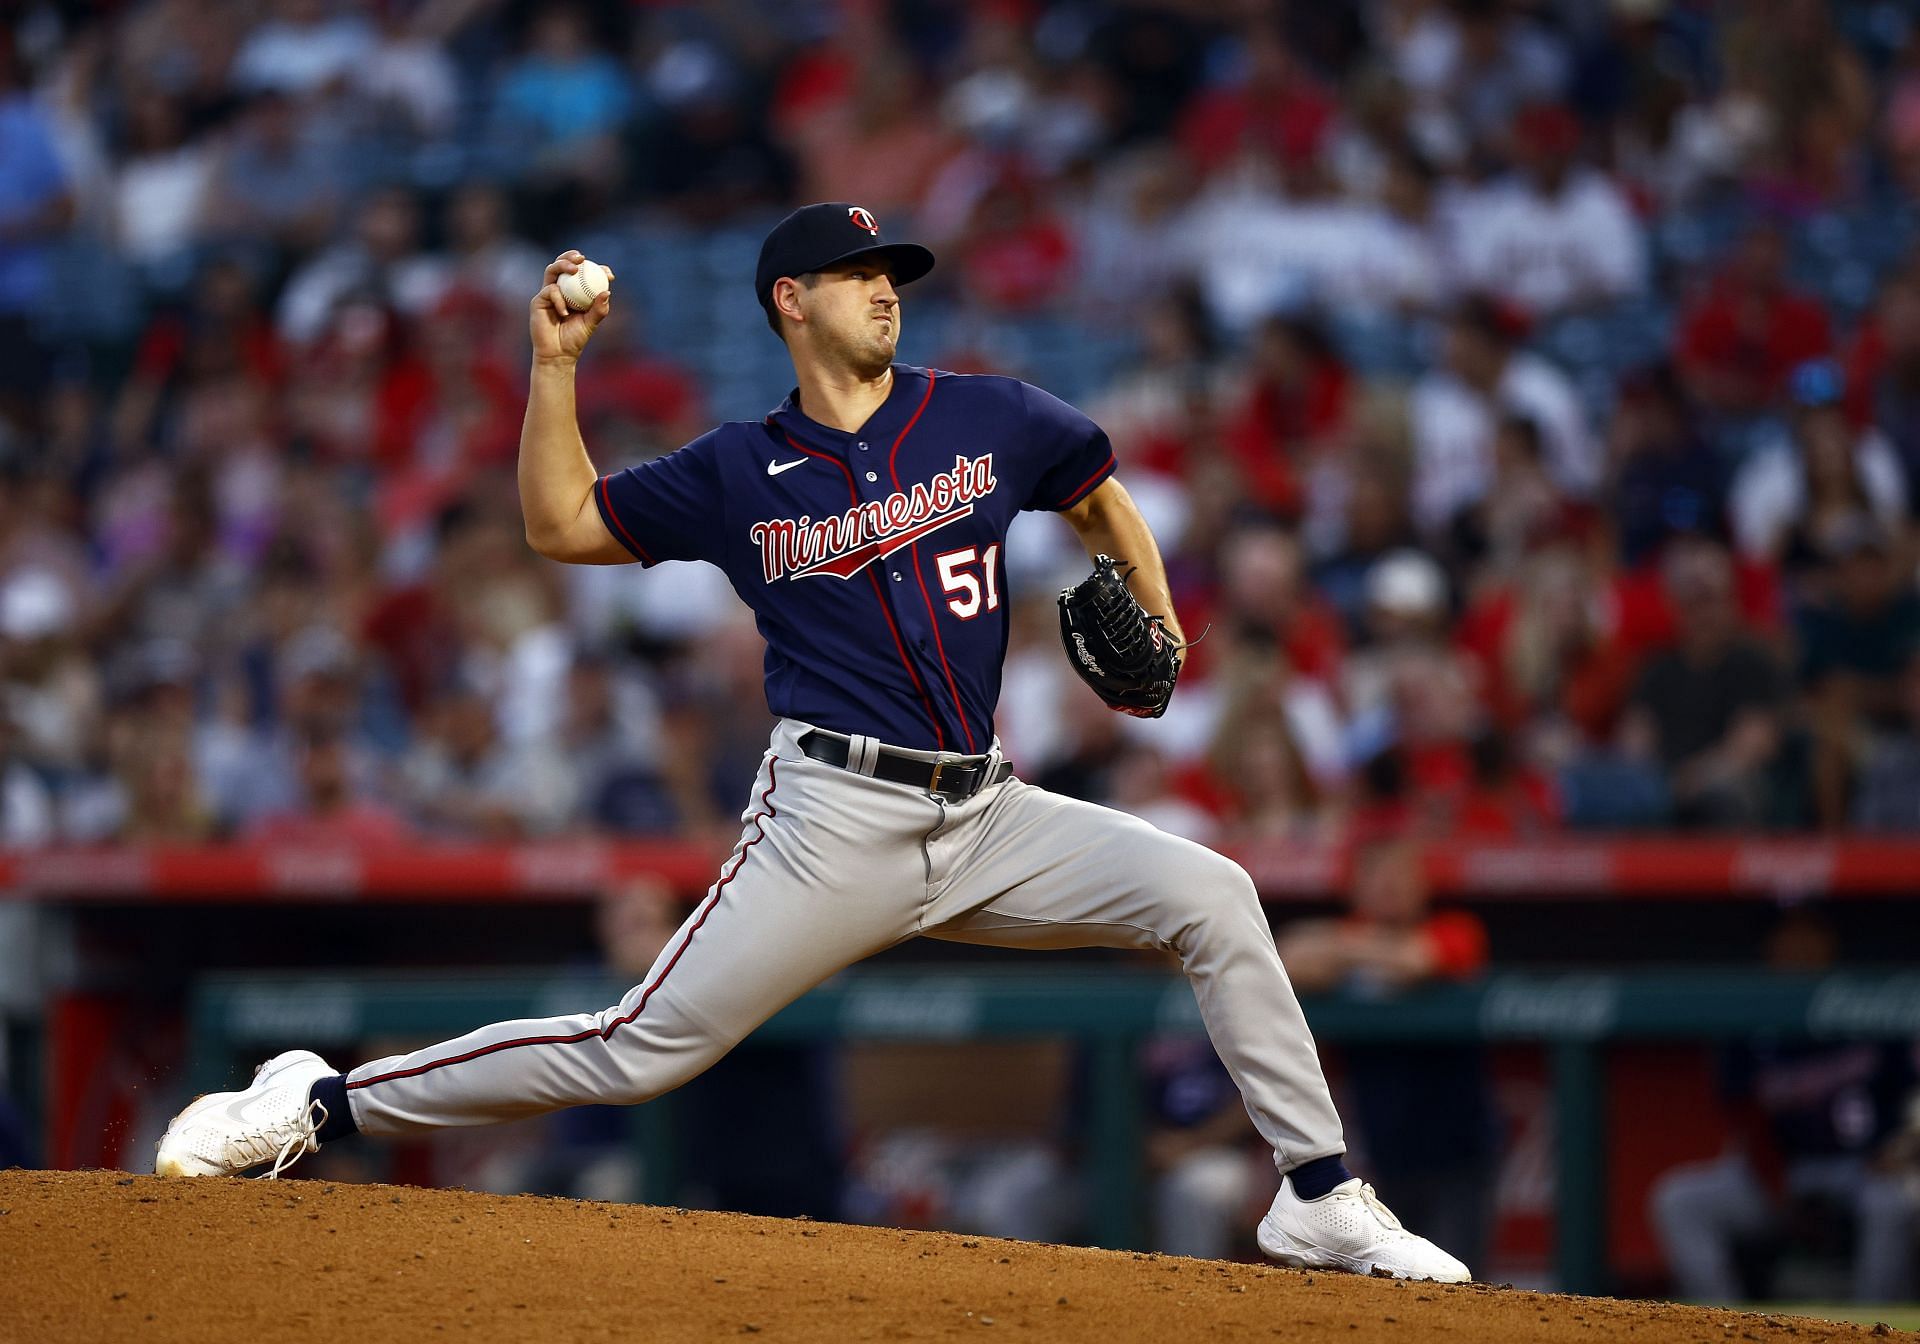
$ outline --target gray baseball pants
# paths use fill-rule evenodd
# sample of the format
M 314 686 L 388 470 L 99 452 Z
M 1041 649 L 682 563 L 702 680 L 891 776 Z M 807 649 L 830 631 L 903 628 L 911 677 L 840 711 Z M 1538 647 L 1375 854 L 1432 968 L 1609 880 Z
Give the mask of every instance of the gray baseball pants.
M 1114 947 L 1167 949 L 1176 955 L 1193 986 L 1208 1033 L 1282 1171 L 1346 1148 L 1310 1033 L 1248 875 L 1228 858 L 1130 816 L 1010 780 L 959 804 L 942 803 L 922 791 L 812 760 L 797 745 L 808 724 L 782 720 L 759 770 L 739 840 L 721 875 L 645 977 L 619 1003 L 597 1013 L 497 1023 L 440 1045 L 367 1063 L 346 1075 L 352 1117 L 365 1134 L 394 1135 L 511 1120 L 578 1105 L 643 1103 L 697 1076 L 780 1008 L 848 965 L 914 936 L 1024 948 Z M 855 760 L 870 741 L 855 738 Z

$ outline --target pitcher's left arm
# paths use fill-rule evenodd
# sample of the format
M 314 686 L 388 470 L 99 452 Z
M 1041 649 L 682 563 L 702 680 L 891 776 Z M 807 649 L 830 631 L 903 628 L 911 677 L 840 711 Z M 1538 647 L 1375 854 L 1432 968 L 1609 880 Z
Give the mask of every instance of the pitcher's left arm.
M 1147 613 L 1162 616 L 1167 633 L 1177 645 L 1185 645 L 1184 633 L 1173 608 L 1164 562 L 1146 521 L 1120 481 L 1110 476 L 1078 503 L 1060 513 L 1074 529 L 1090 557 L 1105 554 L 1132 567 L 1127 584 Z

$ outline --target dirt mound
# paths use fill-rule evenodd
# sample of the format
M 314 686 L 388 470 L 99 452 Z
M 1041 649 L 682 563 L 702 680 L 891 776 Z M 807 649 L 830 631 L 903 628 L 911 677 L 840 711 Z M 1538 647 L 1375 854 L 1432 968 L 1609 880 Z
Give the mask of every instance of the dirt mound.
M 248 1344 L 279 1338 L 670 1341 L 732 1338 L 819 1341 L 987 1338 L 1175 1344 L 1193 1340 L 1502 1340 L 1769 1341 L 1797 1344 L 1870 1338 L 1872 1330 L 1827 1322 L 1466 1286 L 1413 1285 L 1264 1267 L 923 1233 L 643 1207 L 386 1186 L 228 1180 L 172 1181 L 108 1172 L 62 1173 L 0 1171 L 0 1341 L 148 1340 Z

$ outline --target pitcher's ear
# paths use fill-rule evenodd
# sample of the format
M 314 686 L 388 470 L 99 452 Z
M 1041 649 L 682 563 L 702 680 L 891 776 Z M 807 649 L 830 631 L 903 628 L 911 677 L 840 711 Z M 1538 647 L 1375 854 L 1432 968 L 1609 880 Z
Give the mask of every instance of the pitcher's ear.
M 804 321 L 798 302 L 798 294 L 801 287 L 798 281 L 791 277 L 782 277 L 774 282 L 771 292 L 771 298 L 776 311 L 797 321 Z

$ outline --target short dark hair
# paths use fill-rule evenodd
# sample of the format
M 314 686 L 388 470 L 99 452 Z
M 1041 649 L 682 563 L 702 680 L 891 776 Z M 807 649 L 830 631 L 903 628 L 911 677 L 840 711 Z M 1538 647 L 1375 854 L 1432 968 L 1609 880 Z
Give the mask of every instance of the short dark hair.
M 1503 432 L 1512 434 L 1529 461 L 1536 464 L 1541 460 L 1543 452 L 1543 436 L 1539 423 L 1531 416 L 1515 412 L 1502 417 L 1500 428 Z
M 1490 295 L 1476 294 L 1463 299 L 1452 315 L 1452 324 L 1503 350 L 1509 350 L 1519 343 L 1525 319 L 1515 310 Z

